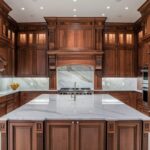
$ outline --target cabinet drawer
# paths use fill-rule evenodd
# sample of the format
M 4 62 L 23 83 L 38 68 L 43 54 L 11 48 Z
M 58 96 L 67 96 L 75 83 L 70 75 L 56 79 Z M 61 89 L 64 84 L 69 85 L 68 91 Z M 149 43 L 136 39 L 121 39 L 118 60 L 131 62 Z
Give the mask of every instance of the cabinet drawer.
M 15 105 L 14 101 L 11 101 L 7 102 L 7 113 L 8 113 L 14 110 L 15 106 Z
M 0 103 L 2 103 L 6 102 L 6 97 L 4 96 L 5 97 L 0 97 Z
M 14 99 L 14 95 L 12 93 L 11 95 L 7 95 L 6 97 L 6 101 L 9 101 Z
M 5 115 L 6 114 L 7 104 L 8 103 L 1 103 L 0 106 L 0 116 Z

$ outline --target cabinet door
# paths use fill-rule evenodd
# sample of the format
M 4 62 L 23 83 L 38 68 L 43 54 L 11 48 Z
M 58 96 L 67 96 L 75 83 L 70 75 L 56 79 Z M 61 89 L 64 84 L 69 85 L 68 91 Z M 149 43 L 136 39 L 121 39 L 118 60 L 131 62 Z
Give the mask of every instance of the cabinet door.
M 118 60 L 119 58 L 117 65 L 118 63 L 118 70 L 117 68 L 118 74 L 118 76 L 123 77 L 132 77 L 134 74 L 134 66 L 133 55 L 133 51 L 131 50 L 119 50 L 118 53 Z
M 43 128 L 42 123 L 28 122 L 27 120 L 26 122 L 20 121 L 10 121 L 8 124 L 8 149 L 11 150 L 43 150 Z
M 14 71 L 13 60 L 14 62 L 13 57 L 13 49 L 12 49 L 8 47 L 3 47 L 1 44 L 2 44 L 4 43 L 0 43 L 0 52 L 0 57 L 6 61 L 7 65 L 5 66 L 5 70 L 2 72 L 0 72 L 0 75 L 5 76 L 12 76 Z M 6 45 L 8 44 L 6 43 L 4 44 Z
M 7 112 L 7 102 L 2 102 L 4 103 L 0 103 L 0 116 L 2 116 L 6 114 Z
M 117 75 L 116 72 L 116 58 L 117 58 L 116 54 L 116 50 L 105 50 L 104 55 L 104 76 L 109 77 L 115 77 Z
M 107 150 L 141 150 L 141 146 L 142 126 L 142 122 L 138 121 L 119 121 L 117 122 L 108 122 L 107 127 Z
M 82 122 L 77 122 L 76 129 L 76 147 L 75 145 L 76 149 L 74 150 L 105 150 L 105 140 L 106 142 L 105 135 L 105 122 L 101 121 L 82 121 L 84 122 L 80 121 Z
M 17 71 L 18 76 L 24 76 L 31 75 L 29 76 L 33 75 L 33 51 L 28 49 L 29 50 L 25 49 L 19 49 L 18 52 L 18 59 L 17 66 L 18 64 Z
M 149 65 L 149 61 L 150 55 L 149 56 L 150 52 L 150 49 L 148 44 L 146 44 L 143 46 L 142 53 L 142 65 L 144 66 L 148 66 Z
M 37 76 L 46 76 L 46 54 L 45 50 L 37 50 Z
M 59 122 L 55 121 L 49 121 L 47 122 L 46 123 L 46 150 L 74 150 L 74 123 L 69 121 L 57 121 Z

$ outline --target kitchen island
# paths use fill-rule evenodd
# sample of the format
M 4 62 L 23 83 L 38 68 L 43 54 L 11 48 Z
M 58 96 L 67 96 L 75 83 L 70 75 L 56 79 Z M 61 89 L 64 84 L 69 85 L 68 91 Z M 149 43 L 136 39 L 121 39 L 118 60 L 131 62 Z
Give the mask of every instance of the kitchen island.
M 28 103 L 0 118 L 1 122 L 0 123 L 2 150 L 22 150 L 44 150 L 44 148 L 47 150 L 115 150 L 148 150 L 148 146 L 150 127 L 150 117 L 147 116 L 128 106 L 122 102 L 115 98 L 107 94 L 87 95 L 77 95 L 76 101 L 73 100 L 70 95 L 42 94 Z

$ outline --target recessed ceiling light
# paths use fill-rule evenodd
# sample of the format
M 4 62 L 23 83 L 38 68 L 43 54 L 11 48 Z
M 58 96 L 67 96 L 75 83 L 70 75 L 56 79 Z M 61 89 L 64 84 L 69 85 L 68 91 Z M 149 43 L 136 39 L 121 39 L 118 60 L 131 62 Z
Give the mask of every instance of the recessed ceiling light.
M 73 0 L 73 2 L 77 2 L 77 0 Z
M 39 8 L 42 10 L 45 8 L 42 6 Z
M 78 9 L 73 9 L 74 12 L 78 11 L 76 10 Z
M 21 10 L 25 10 L 24 6 L 23 8 L 22 6 Z
M 129 8 L 130 7 L 125 7 L 125 10 L 128 10 Z
M 104 18 L 105 14 L 104 13 L 101 14 Z
M 77 15 L 73 15 L 73 17 L 77 17 Z
M 110 6 L 105 7 L 108 9 L 110 9 Z

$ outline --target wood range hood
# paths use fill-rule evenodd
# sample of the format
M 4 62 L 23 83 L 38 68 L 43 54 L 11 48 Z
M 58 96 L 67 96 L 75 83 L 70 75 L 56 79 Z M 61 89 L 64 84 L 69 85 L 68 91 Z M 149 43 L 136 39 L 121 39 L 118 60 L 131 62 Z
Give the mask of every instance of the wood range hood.
M 57 68 L 58 66 L 71 65 L 90 65 L 94 67 L 95 71 L 94 88 L 97 89 L 101 89 L 102 70 L 103 52 L 103 44 L 102 46 L 103 40 L 103 30 L 106 18 L 104 17 L 73 17 L 75 18 L 67 17 L 68 18 L 64 17 L 59 18 L 53 17 L 45 17 L 45 19 L 48 25 L 48 32 L 49 36 L 48 43 L 49 49 L 47 53 L 48 55 L 49 65 L 49 73 L 51 80 L 50 90 L 51 89 L 57 89 L 56 85 L 57 81 L 56 74 Z

